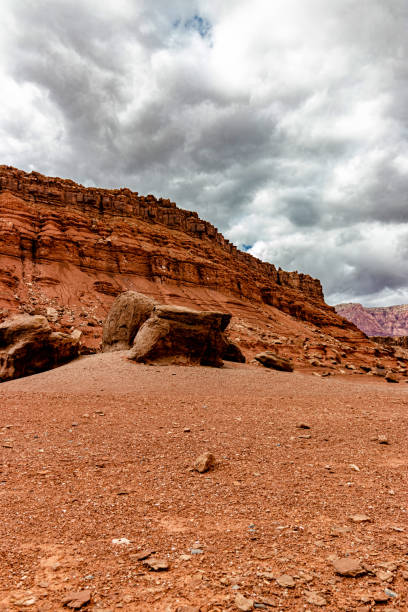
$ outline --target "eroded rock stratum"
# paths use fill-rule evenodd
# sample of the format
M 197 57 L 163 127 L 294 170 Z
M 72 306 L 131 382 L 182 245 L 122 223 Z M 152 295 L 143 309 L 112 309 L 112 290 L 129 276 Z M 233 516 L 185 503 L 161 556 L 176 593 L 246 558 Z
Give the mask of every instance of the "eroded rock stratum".
M 387 356 L 387 348 L 376 348 L 354 325 L 337 315 L 333 308 L 325 304 L 320 282 L 305 274 L 283 271 L 239 250 L 221 235 L 213 225 L 200 219 L 196 213 L 180 209 L 171 201 L 151 195 L 142 196 L 127 189 L 108 190 L 84 187 L 69 180 L 46 177 L 36 172 L 28 173 L 6 166 L 0 167 L 0 321 L 14 313 L 45 315 L 54 331 L 70 332 L 76 328 L 81 329 L 83 346 L 95 349 L 101 345 L 103 323 L 115 297 L 128 290 L 140 292 L 161 304 L 171 304 L 207 311 L 230 312 L 233 316 L 228 335 L 249 357 L 264 349 L 271 349 L 285 357 L 296 357 L 306 363 L 316 358 L 323 362 L 339 365 L 342 359 Z

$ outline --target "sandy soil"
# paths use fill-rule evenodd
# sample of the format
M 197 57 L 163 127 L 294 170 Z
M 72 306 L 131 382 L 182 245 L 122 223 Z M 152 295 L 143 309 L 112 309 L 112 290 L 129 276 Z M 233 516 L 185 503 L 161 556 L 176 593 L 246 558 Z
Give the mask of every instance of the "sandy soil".
M 144 366 L 128 362 L 122 353 L 90 356 L 49 372 L 0 385 L 0 609 L 58 611 L 67 592 L 91 590 L 90 610 L 194 611 L 262 609 L 273 610 L 408 610 L 407 432 L 408 384 L 391 385 L 375 378 L 359 376 L 320 378 L 310 374 L 272 372 L 250 365 L 229 365 L 223 369 Z M 363 574 L 357 577 L 337 576 L 332 563 L 338 556 L 361 560 Z M 202 474 L 190 470 L 196 456 L 209 449 L 217 459 L 215 470 Z M 168 561 L 168 571 L 152 571 L 140 557 L 148 555 Z M 355 522 L 349 517 L 364 514 L 368 520 Z M 380 443 L 377 436 L 386 436 L 388 444 Z

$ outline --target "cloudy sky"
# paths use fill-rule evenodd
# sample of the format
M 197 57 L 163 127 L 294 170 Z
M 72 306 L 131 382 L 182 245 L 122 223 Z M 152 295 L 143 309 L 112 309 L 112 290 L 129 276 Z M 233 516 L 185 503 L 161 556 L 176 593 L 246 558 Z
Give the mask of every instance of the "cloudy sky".
M 408 304 L 408 2 L 402 0 L 61 0 L 2 0 L 0 18 L 0 162 L 101 187 L 127 186 L 141 193 L 167 197 L 215 224 L 236 245 L 287 270 L 298 270 L 321 278 L 327 302 L 359 301 L 366 305 Z

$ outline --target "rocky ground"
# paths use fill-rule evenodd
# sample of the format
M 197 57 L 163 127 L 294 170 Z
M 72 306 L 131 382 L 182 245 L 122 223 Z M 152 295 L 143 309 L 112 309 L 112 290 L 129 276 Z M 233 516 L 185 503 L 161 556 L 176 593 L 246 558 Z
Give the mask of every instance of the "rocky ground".
M 321 378 L 306 372 L 275 372 L 250 364 L 212 368 L 137 365 L 126 360 L 123 353 L 90 355 L 51 371 L 0 385 L 0 553 L 0 610 L 56 611 L 80 606 L 89 610 L 117 610 L 179 612 L 235 610 L 408 610 L 407 440 L 408 386 L 403 383 L 391 385 L 379 378 L 355 374 Z M 190 470 L 197 456 L 206 451 L 214 453 L 216 468 L 204 473 Z

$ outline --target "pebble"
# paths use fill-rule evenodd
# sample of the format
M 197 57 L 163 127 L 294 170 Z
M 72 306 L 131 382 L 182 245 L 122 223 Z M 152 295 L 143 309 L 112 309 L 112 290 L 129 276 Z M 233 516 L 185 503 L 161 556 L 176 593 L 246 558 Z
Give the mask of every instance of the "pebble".
M 275 579 L 279 585 L 286 588 L 294 588 L 295 586 L 295 582 L 292 576 L 284 574 Z
M 313 591 L 306 591 L 305 594 L 307 603 L 318 606 L 326 606 L 327 602 L 325 598 L 321 596 L 317 593 Z
M 342 558 L 337 559 L 332 562 L 335 572 L 340 575 L 350 577 L 355 577 L 366 573 L 366 570 L 362 566 L 360 560 L 349 557 Z
M 352 515 L 348 518 L 351 518 L 349 519 L 356 523 L 371 522 L 371 518 L 368 515 L 364 514 L 354 514 L 356 515 Z
M 87 605 L 91 599 L 91 590 L 83 590 L 85 591 L 71 592 L 67 593 L 62 601 L 62 605 L 72 609 L 79 609 L 83 606 Z
M 392 581 L 394 577 L 393 573 L 389 571 L 380 570 L 376 572 L 376 577 L 380 580 L 384 582 L 392 582 Z
M 201 549 L 196 548 L 198 549 L 196 549 L 194 548 L 190 550 L 191 554 L 195 555 L 202 554 L 203 554 L 204 551 Z
M 384 435 L 379 435 L 378 438 L 379 445 L 380 444 L 388 445 L 389 443 L 389 442 L 388 438 Z
M 357 465 L 353 464 L 352 464 L 349 465 L 350 469 L 351 469 L 357 472 L 361 471 L 360 470 L 360 469 Z
M 297 425 L 296 427 L 300 429 L 305 429 L 307 430 L 311 428 L 310 425 L 307 424 L 302 422 L 298 424 Z
M 124 537 L 115 539 L 117 538 L 112 539 L 112 544 L 117 545 L 123 546 L 127 546 L 131 544 L 130 540 Z
M 214 455 L 210 452 L 206 452 L 196 458 L 194 465 L 194 469 L 200 473 L 204 473 L 212 469 L 215 465 L 215 459 Z
M 236 608 L 242 612 L 248 612 L 252 610 L 254 605 L 254 601 L 245 597 L 241 594 L 237 594 L 235 598 L 235 602 Z
M 144 564 L 150 569 L 154 571 L 167 571 L 170 567 L 169 563 L 166 559 L 160 558 L 150 558 L 146 560 L 145 560 Z

